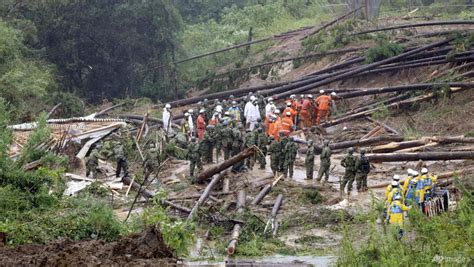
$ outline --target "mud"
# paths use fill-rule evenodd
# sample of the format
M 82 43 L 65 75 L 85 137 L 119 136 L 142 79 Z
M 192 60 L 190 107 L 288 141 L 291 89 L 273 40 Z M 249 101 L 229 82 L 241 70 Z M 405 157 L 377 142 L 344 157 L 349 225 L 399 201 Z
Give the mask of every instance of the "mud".
M 153 266 L 174 265 L 177 261 L 172 252 L 165 244 L 161 235 L 158 229 L 154 227 L 150 227 L 147 231 L 121 239 L 115 242 L 107 242 L 97 240 L 73 241 L 68 239 L 58 240 L 46 245 L 25 245 L 12 248 L 0 248 L 0 266 L 89 266 L 110 265 L 121 266 L 126 265 Z

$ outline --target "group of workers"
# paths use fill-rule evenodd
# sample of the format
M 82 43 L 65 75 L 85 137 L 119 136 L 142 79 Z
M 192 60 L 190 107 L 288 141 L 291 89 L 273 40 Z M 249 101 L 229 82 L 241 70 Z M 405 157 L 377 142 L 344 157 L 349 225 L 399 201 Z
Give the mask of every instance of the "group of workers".
M 393 175 L 391 184 L 387 186 L 385 193 L 386 203 L 384 214 L 386 220 L 390 223 L 399 227 L 399 234 L 401 238 L 403 235 L 403 225 L 405 218 L 405 212 L 415 205 L 420 208 L 425 212 L 425 204 L 432 198 L 437 181 L 437 177 L 428 172 L 428 168 L 422 167 L 420 172 L 410 169 L 408 169 L 408 174 L 402 186 L 399 175 Z

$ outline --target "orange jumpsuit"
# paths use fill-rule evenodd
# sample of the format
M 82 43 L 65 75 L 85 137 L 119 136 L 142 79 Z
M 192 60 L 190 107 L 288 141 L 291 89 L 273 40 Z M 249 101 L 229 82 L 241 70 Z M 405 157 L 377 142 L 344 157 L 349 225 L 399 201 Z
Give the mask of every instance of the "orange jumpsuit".
M 296 111 L 299 104 L 299 102 L 295 100 L 290 100 L 292 101 L 288 101 L 292 103 L 291 108 Z
M 217 124 L 217 119 L 215 118 L 211 119 L 210 119 L 208 124 L 211 125 L 212 125 L 216 126 Z
M 312 121 L 313 125 L 317 123 L 317 117 L 319 110 L 319 108 L 316 100 L 315 100 L 311 103 L 313 107 L 312 108 Z
M 293 129 L 293 125 L 294 125 L 293 121 L 291 117 L 283 117 L 285 118 L 281 119 L 281 127 L 280 131 L 284 132 L 285 137 L 286 136 L 290 136 L 289 135 Z
M 307 99 L 306 98 L 303 102 L 300 115 L 301 115 L 301 119 L 302 121 L 303 127 L 310 127 L 311 125 L 311 101 Z
M 274 139 L 276 141 L 279 141 L 279 132 L 281 129 L 281 119 L 279 118 L 278 117 L 274 123 L 273 129 L 273 133 Z
M 197 119 L 197 135 L 198 139 L 202 140 L 203 139 L 206 127 L 205 119 L 203 114 L 200 114 Z
M 268 119 L 266 121 L 268 120 L 266 128 L 266 132 L 267 136 L 269 136 L 273 135 L 274 132 L 275 122 Z
M 294 109 L 291 107 L 287 107 L 283 112 L 283 113 L 286 117 L 286 113 L 289 112 L 291 113 L 291 118 L 294 123 L 295 121 L 295 119 L 297 115 L 297 113 L 296 109 Z
M 332 100 L 331 96 L 325 95 L 320 95 L 316 100 L 317 105 L 318 103 L 319 109 L 319 110 L 317 114 L 317 123 L 320 124 L 321 119 L 324 115 L 325 121 L 328 121 L 329 110 Z

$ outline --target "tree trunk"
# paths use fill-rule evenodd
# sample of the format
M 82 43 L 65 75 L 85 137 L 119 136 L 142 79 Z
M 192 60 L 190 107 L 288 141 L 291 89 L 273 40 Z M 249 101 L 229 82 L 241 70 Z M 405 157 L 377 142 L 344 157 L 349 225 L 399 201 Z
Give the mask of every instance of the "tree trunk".
M 402 142 L 394 142 L 384 145 L 379 146 L 372 148 L 371 152 L 378 153 L 386 153 L 393 152 L 404 149 L 414 147 L 422 146 L 431 143 L 445 144 L 458 143 L 474 143 L 474 138 L 468 137 L 439 137 L 433 136 L 435 137 L 423 137 L 417 140 L 413 140 Z
M 382 31 L 386 31 L 398 29 L 409 28 L 428 26 L 432 26 L 453 25 L 469 25 L 474 24 L 474 21 L 470 20 L 460 20 L 456 21 L 436 21 L 417 23 L 398 25 L 382 28 L 368 30 L 355 33 L 351 34 L 354 35 L 359 35 L 376 32 Z
M 421 160 L 426 161 L 456 160 L 466 159 L 470 160 L 474 159 L 474 151 L 467 151 L 463 152 L 430 152 L 408 153 L 396 153 L 374 154 L 367 154 L 368 159 L 372 162 L 388 162 L 411 161 L 417 161 Z
M 227 254 L 229 255 L 233 255 L 236 249 L 237 243 L 240 235 L 241 229 L 241 225 L 239 224 L 235 224 L 232 232 L 231 239 L 227 248 Z M 239 190 L 237 197 L 237 203 L 236 208 L 237 214 L 241 214 L 242 213 L 245 206 L 246 199 L 246 195 L 244 190 Z

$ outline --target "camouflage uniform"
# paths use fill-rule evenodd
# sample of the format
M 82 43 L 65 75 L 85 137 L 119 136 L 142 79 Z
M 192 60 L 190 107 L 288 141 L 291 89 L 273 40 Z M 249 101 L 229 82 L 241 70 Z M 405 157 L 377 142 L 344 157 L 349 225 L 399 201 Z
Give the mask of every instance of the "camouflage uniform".
M 340 190 L 341 194 L 343 193 L 346 186 L 346 184 L 348 188 L 347 193 L 350 194 L 354 180 L 356 171 L 355 166 L 355 160 L 352 154 L 351 150 L 349 150 L 349 151 L 345 158 L 341 161 L 341 165 L 346 168 L 345 169 L 345 173 L 342 180 L 340 187 Z
M 214 145 L 216 149 L 216 158 L 217 162 L 219 160 L 219 156 L 221 152 L 222 148 L 222 131 L 223 129 L 222 124 L 218 123 L 217 123 L 214 129 L 212 137 L 214 140 Z
M 285 153 L 286 144 L 287 144 L 289 140 L 286 136 L 282 138 L 282 136 L 280 136 L 280 142 L 279 140 L 281 152 L 280 153 L 280 158 L 278 159 L 279 165 L 278 170 L 279 172 L 284 173 L 285 171 L 285 167 L 286 151 Z
M 126 155 L 123 145 L 120 142 L 114 149 L 114 153 L 117 164 L 116 171 L 116 177 L 118 178 L 123 170 L 124 177 L 128 177 L 128 167 Z
M 194 178 L 194 170 L 197 165 L 199 171 L 202 169 L 201 157 L 199 144 L 194 140 L 194 137 L 188 147 L 188 158 L 190 162 L 190 177 Z
M 276 174 L 279 170 L 279 160 L 282 154 L 281 143 L 273 140 L 269 147 L 270 159 L 271 168 L 273 173 Z
M 221 133 L 222 137 L 222 146 L 224 153 L 224 158 L 225 160 L 229 159 L 231 150 L 232 150 L 233 136 L 233 132 L 232 128 L 228 125 L 223 128 Z M 226 122 L 223 123 L 226 124 Z
M 241 126 L 237 127 L 239 128 L 233 128 L 232 131 L 232 139 L 233 137 L 232 144 L 232 148 L 231 155 L 234 156 L 241 152 L 242 150 L 243 142 L 243 138 L 241 130 Z
M 265 169 L 266 164 L 267 146 L 268 142 L 268 138 L 262 128 L 258 128 L 256 135 L 256 145 L 261 151 L 261 153 L 257 153 L 256 157 L 260 165 L 260 169 Z
M 266 102 L 264 97 L 262 96 L 264 95 L 258 94 L 257 103 L 259 107 L 259 110 L 261 118 L 265 118 L 265 110 Z
M 247 131 L 244 137 L 244 142 L 245 148 L 249 148 L 255 145 L 256 143 L 256 137 L 255 132 Z M 246 158 L 246 165 L 248 169 L 253 169 L 253 168 L 255 161 L 255 157 L 253 156 L 249 156 L 251 157 Z
M 148 177 L 149 174 L 155 173 L 160 165 L 160 154 L 158 148 L 153 147 L 149 148 L 145 153 L 144 160 L 144 165 L 146 174 L 145 177 Z
M 308 145 L 308 147 L 306 153 L 305 163 L 306 173 L 306 179 L 313 179 L 314 167 L 315 152 L 315 148 L 312 142 Z
M 360 156 L 356 158 L 355 164 L 356 174 L 355 178 L 357 182 L 357 190 L 360 191 L 366 191 L 367 189 L 367 178 L 368 174 L 370 171 L 370 164 L 367 157 L 365 155 L 365 150 L 361 150 L 360 155 Z
M 86 177 L 89 177 L 89 174 L 92 174 L 92 178 L 97 178 L 96 176 L 98 171 L 98 167 L 100 155 L 98 149 L 96 148 L 94 148 L 87 159 L 86 164 Z
M 284 175 L 286 178 L 288 173 L 291 179 L 293 176 L 294 162 L 296 158 L 297 152 L 297 145 L 292 139 L 288 139 L 290 140 L 286 143 L 284 150 L 285 155 L 284 166 Z
M 212 158 L 213 151 L 214 141 L 212 137 L 213 134 L 210 126 L 207 126 L 207 128 L 203 138 L 204 139 L 200 141 L 200 146 L 204 164 L 205 163 L 212 163 L 213 156 Z
M 330 161 L 331 156 L 332 152 L 329 146 L 329 142 L 328 144 L 327 140 L 322 150 L 320 157 L 320 166 L 317 179 L 318 182 L 321 181 L 323 175 L 325 176 L 325 180 L 323 181 L 327 182 L 329 178 L 329 174 L 331 162 Z

